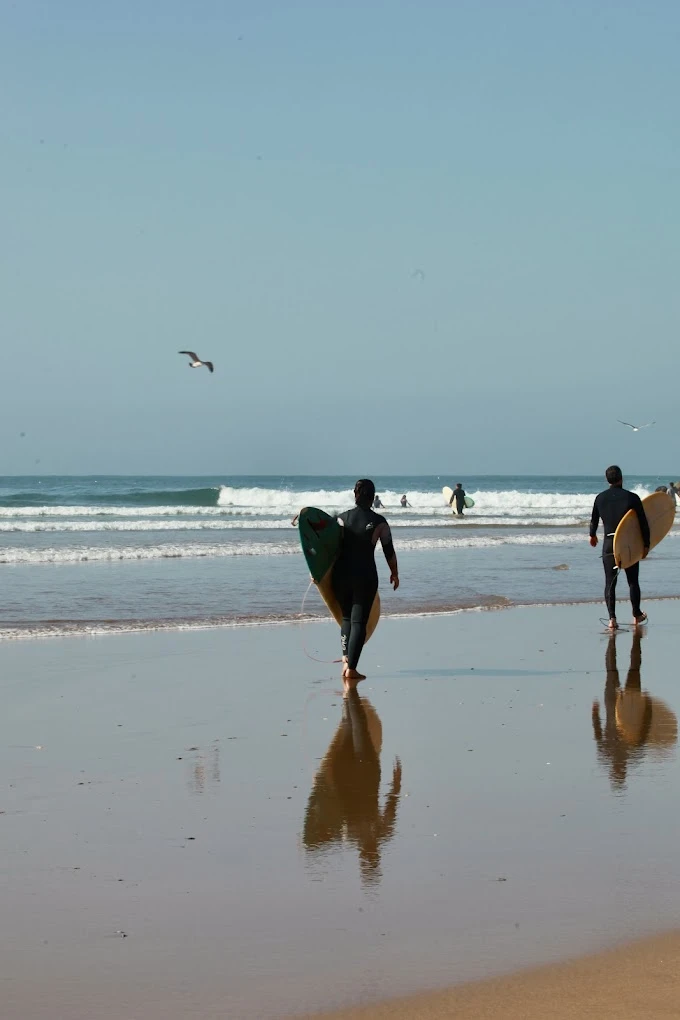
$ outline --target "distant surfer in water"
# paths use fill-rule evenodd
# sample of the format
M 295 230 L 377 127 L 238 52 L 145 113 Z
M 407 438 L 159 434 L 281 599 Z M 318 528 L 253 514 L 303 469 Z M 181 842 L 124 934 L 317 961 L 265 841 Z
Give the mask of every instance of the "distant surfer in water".
M 409 508 L 412 506 L 411 505 L 408 501 L 406 494 L 403 494 L 400 500 L 400 504 L 402 508 Z
M 458 482 L 452 494 L 449 504 L 451 507 L 455 500 L 456 508 L 456 512 L 458 516 L 464 516 L 465 498 L 466 494 L 460 482 Z
M 390 581 L 395 591 L 399 586 L 398 566 L 389 525 L 385 518 L 372 510 L 375 494 L 375 485 L 370 479 L 359 479 L 354 488 L 356 507 L 337 516 L 337 520 L 344 530 L 340 553 L 333 568 L 333 587 L 342 611 L 341 640 L 343 663 L 343 677 L 346 687 L 350 688 L 365 677 L 356 670 L 365 640 L 367 623 L 378 587 L 378 576 L 375 561 L 375 550 L 379 540 L 390 570 Z
M 605 600 L 609 614 L 609 629 L 613 631 L 618 629 L 615 607 L 615 592 L 618 574 L 613 551 L 614 535 L 619 524 L 627 512 L 633 508 L 638 518 L 644 546 L 643 559 L 648 555 L 650 542 L 650 533 L 648 521 L 641 501 L 638 495 L 623 488 L 623 477 L 620 467 L 613 465 L 606 470 L 605 476 L 610 487 L 597 496 L 593 508 L 590 527 L 590 543 L 593 548 L 598 545 L 597 532 L 600 519 L 603 523 L 605 532 L 602 556 L 605 575 Z M 630 598 L 633 610 L 634 622 L 637 626 L 646 622 L 648 616 L 640 609 L 639 562 L 625 570 L 630 590 Z
M 384 506 L 380 499 L 379 495 L 375 494 L 373 500 L 372 505 L 374 509 L 379 509 L 384 508 Z

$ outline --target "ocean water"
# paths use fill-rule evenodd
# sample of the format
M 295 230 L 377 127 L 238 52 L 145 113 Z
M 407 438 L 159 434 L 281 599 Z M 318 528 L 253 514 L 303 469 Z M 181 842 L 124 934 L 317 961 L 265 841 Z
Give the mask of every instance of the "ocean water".
M 307 592 L 308 577 L 291 517 L 304 505 L 316 505 L 332 513 L 352 506 L 353 477 L 166 477 L 155 476 L 37 477 L 0 478 L 0 564 L 3 580 L 0 610 L 0 637 L 123 629 L 233 625 L 323 616 L 326 612 L 314 590 Z M 383 612 L 397 614 L 447 611 L 531 603 L 588 601 L 601 599 L 602 574 L 597 555 L 585 541 L 593 499 L 604 483 L 600 477 L 473 476 L 460 479 L 475 505 L 463 519 L 454 519 L 441 494 L 442 486 L 459 480 L 443 476 L 388 476 L 374 478 L 394 533 L 403 585 L 396 594 L 387 587 L 387 570 L 378 552 L 383 591 Z M 643 595 L 678 596 L 680 549 L 676 529 L 643 566 Z M 667 479 L 639 476 L 626 480 L 642 497 Z M 401 493 L 406 493 L 412 508 L 399 507 Z

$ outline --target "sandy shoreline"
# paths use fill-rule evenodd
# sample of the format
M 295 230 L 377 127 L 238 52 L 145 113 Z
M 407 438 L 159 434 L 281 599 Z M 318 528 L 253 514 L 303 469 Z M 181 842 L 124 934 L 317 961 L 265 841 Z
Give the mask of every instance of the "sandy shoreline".
M 174 620 L 85 620 L 25 623 L 10 622 L 0 625 L 0 643 L 11 641 L 33 641 L 50 639 L 115 637 L 136 634 L 176 634 L 241 629 L 308 626 L 316 624 L 323 626 L 328 622 L 325 608 L 320 606 L 317 614 L 307 613 L 295 616 L 244 619 L 180 621 Z M 518 609 L 557 608 L 575 606 L 602 606 L 601 600 L 597 597 L 557 601 L 545 600 L 511 602 L 498 595 L 493 601 L 477 605 L 459 605 L 448 608 L 421 608 L 410 611 L 388 611 L 383 606 L 382 621 L 389 621 L 432 618 L 446 618 L 460 614 L 494 612 Z M 680 595 L 668 594 L 645 598 L 645 605 L 680 600 Z
M 495 1020 L 499 1017 L 509 1020 L 573 1020 L 592 1017 L 601 1020 L 644 1020 L 677 1016 L 680 1000 L 680 933 L 671 933 L 577 960 L 432 993 L 328 1013 L 313 1014 L 315 1020 L 447 1020 Z
M 87 1020 L 219 1018 L 250 1020 L 316 1013 L 479 980 L 564 960 L 674 928 L 680 909 L 679 822 L 674 808 L 677 783 L 676 606 L 655 602 L 649 633 L 637 647 L 630 632 L 610 642 L 600 631 L 599 607 L 587 605 L 383 620 L 363 659 L 369 676 L 355 705 L 343 705 L 335 666 L 306 658 L 301 648 L 328 660 L 337 652 L 334 626 L 280 627 L 0 643 L 3 712 L 0 718 L 0 871 L 3 1020 Z

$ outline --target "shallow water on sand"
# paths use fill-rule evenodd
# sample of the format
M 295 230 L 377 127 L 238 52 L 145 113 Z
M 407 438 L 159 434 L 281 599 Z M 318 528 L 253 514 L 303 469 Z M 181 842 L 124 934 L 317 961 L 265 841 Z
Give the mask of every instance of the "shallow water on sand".
M 648 606 L 653 625 L 639 643 L 629 631 L 609 641 L 600 631 L 596 607 L 565 607 L 382 622 L 361 660 L 370 676 L 353 702 L 343 703 L 334 666 L 312 662 L 300 652 L 303 636 L 329 659 L 335 650 L 335 628 L 322 624 L 294 627 L 3 645 L 0 650 L 4 710 L 0 723 L 0 761 L 6 782 L 1 814 L 5 1018 L 111 1018 L 138 1012 L 148 1019 L 198 1016 L 273 1017 L 455 982 L 583 952 L 677 924 L 680 901 L 677 733 L 677 603 Z
M 256 624 L 298 618 L 302 610 L 308 616 L 327 617 L 327 612 L 315 588 L 307 592 L 309 577 L 300 554 L 263 557 L 236 557 L 228 561 L 216 559 L 5 567 L 3 603 L 0 607 L 0 640 L 9 636 L 128 629 L 170 629 L 244 623 Z M 604 582 L 601 558 L 582 535 L 570 536 L 570 545 L 554 548 L 500 545 L 496 548 L 468 548 L 404 552 L 398 549 L 401 585 L 395 594 L 389 586 L 387 568 L 382 556 L 378 556 L 383 614 L 406 614 L 516 604 L 602 601 Z M 670 537 L 641 567 L 643 598 L 680 595 L 680 542 Z M 626 594 L 626 584 L 619 583 L 619 598 Z
M 302 505 L 316 505 L 336 513 L 352 505 L 352 479 L 335 477 L 185 478 L 140 477 L 80 478 L 45 476 L 0 479 L 0 571 L 4 580 L 0 620 L 0 638 L 38 634 L 89 633 L 114 630 L 193 628 L 295 618 L 300 613 L 308 579 L 297 532 L 290 522 Z M 388 590 L 389 571 L 378 553 L 385 613 L 414 613 L 508 604 L 568 602 L 602 598 L 602 567 L 587 541 L 587 525 L 600 477 L 471 477 L 464 482 L 477 504 L 462 518 L 454 518 L 442 495 L 443 478 L 431 476 L 377 478 L 399 558 L 402 586 L 396 594 Z M 680 596 L 680 524 L 643 566 L 643 593 L 647 596 Z M 640 495 L 653 490 L 659 478 L 629 478 Z M 314 591 L 304 602 L 305 613 L 327 615 Z M 411 508 L 399 507 L 400 493 L 408 493 Z

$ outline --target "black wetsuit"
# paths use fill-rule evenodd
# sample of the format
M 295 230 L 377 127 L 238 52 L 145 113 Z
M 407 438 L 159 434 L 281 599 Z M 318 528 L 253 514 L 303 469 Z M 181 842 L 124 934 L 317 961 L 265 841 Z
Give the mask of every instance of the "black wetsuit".
M 390 529 L 385 518 L 371 510 L 358 506 L 339 515 L 338 520 L 343 527 L 343 537 L 341 551 L 333 569 L 333 587 L 342 610 L 341 640 L 343 655 L 347 656 L 349 669 L 356 669 L 366 636 L 366 627 L 378 586 L 378 578 L 374 555 L 376 545 L 379 539 L 388 562 L 394 555 Z
M 456 511 L 458 515 L 463 515 L 463 512 L 465 504 L 465 490 L 461 488 L 454 489 L 452 499 L 452 503 L 455 499 Z
M 594 504 L 590 527 L 590 536 L 595 538 L 600 519 L 602 520 L 605 534 L 602 553 L 605 576 L 605 601 L 611 618 L 615 618 L 615 591 L 618 573 L 613 554 L 613 544 L 614 534 L 618 525 L 627 512 L 632 509 L 637 513 L 644 546 L 648 549 L 650 540 L 649 525 L 639 496 L 619 486 L 612 485 L 597 496 Z M 625 570 L 630 590 L 630 596 L 634 617 L 638 618 L 641 614 L 640 605 L 639 562 Z

